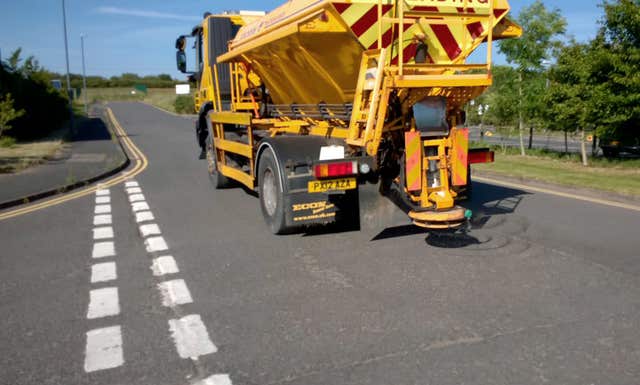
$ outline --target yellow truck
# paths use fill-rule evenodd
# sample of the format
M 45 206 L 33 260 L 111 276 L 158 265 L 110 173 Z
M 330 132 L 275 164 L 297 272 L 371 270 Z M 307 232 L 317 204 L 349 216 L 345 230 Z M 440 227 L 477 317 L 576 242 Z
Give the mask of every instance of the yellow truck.
M 358 187 L 365 183 L 379 183 L 380 192 L 404 208 L 415 225 L 430 229 L 456 229 L 466 224 L 472 212 L 457 204 L 470 193 L 469 164 L 493 161 L 493 153 L 486 149 L 469 150 L 464 106 L 491 85 L 492 42 L 498 39 L 519 37 L 522 29 L 506 17 L 510 8 L 507 0 L 291 0 L 270 12 L 229 12 L 217 15 L 205 14 L 202 23 L 176 41 L 178 69 L 197 82 L 196 104 L 196 133 L 213 182 L 218 189 L 239 183 L 252 190 L 257 189 L 264 218 L 272 233 L 285 233 L 307 225 L 358 221 Z M 187 72 L 187 37 L 194 38 L 195 61 Z M 480 64 L 467 64 L 468 56 L 482 45 Z

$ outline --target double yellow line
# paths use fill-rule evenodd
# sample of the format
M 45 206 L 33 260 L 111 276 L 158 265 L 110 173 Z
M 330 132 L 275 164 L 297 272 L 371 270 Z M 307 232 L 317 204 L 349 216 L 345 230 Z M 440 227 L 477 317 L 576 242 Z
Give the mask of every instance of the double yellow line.
M 22 215 L 63 203 L 75 199 L 94 193 L 98 189 L 108 188 L 121 183 L 128 179 L 132 178 L 141 173 L 148 165 L 148 160 L 141 150 L 136 146 L 116 119 L 111 109 L 107 108 L 107 116 L 112 123 L 116 135 L 129 154 L 129 159 L 133 162 L 135 162 L 134 167 L 120 173 L 108 179 L 90 187 L 83 188 L 77 191 L 65 194 L 20 208 L 2 213 L 0 213 L 0 221 L 6 219 Z

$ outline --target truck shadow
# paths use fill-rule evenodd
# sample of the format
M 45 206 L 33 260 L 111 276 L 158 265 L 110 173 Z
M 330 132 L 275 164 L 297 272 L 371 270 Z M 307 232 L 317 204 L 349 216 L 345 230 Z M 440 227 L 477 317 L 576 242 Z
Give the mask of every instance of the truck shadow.
M 478 182 L 473 182 L 473 196 L 471 200 L 463 201 L 461 205 L 472 210 L 474 214 L 470 221 L 470 231 L 430 231 L 411 224 L 396 226 L 386 228 L 371 239 L 373 241 L 423 234 L 427 235 L 425 241 L 432 246 L 442 248 L 461 248 L 482 242 L 472 235 L 473 230 L 483 229 L 494 217 L 514 213 L 525 195 L 530 194 L 523 190 Z
M 526 195 L 530 195 L 530 193 L 523 190 L 478 182 L 473 182 L 474 188 L 474 192 L 473 199 L 467 202 L 466 207 L 472 210 L 474 214 L 470 222 L 472 229 L 481 229 L 494 217 L 513 213 L 517 208 Z

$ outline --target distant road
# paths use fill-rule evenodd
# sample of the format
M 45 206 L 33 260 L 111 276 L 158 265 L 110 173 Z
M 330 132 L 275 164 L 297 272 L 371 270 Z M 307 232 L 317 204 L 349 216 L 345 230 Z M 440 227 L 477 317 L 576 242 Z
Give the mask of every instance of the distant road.
M 539 135 L 534 135 L 532 145 L 534 148 L 565 152 L 565 144 L 563 138 Z M 516 132 L 515 136 L 507 137 L 502 137 L 496 130 L 488 129 L 492 134 L 492 136 L 485 135 L 483 141 L 489 144 L 504 145 L 511 147 L 519 147 L 519 137 Z M 580 152 L 580 141 L 569 138 L 568 141 L 568 148 L 569 152 Z M 470 140 L 478 142 L 480 141 L 480 130 L 476 127 L 470 127 Z M 529 135 L 527 130 L 525 137 L 525 147 L 528 146 Z M 591 143 L 587 142 L 587 150 L 590 155 L 591 152 Z

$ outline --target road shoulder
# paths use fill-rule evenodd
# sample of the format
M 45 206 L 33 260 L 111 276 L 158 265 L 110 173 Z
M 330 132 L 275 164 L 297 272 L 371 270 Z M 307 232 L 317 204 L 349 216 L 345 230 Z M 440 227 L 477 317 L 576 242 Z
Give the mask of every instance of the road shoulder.
M 17 206 L 73 190 L 92 183 L 115 174 L 129 166 L 130 160 L 113 130 L 102 108 L 96 107 L 90 117 L 81 123 L 75 134 L 69 142 L 64 153 L 54 159 L 42 164 L 14 174 L 0 175 L 0 183 L 4 187 L 0 192 L 0 209 Z
M 571 187 L 534 180 L 528 180 L 521 178 L 508 177 L 500 174 L 483 171 L 479 172 L 474 170 L 472 174 L 472 180 L 483 183 L 490 183 L 537 192 L 550 194 L 589 202 L 630 209 L 640 211 L 640 197 L 636 197 L 619 194 L 611 192 L 595 190 L 581 187 Z

